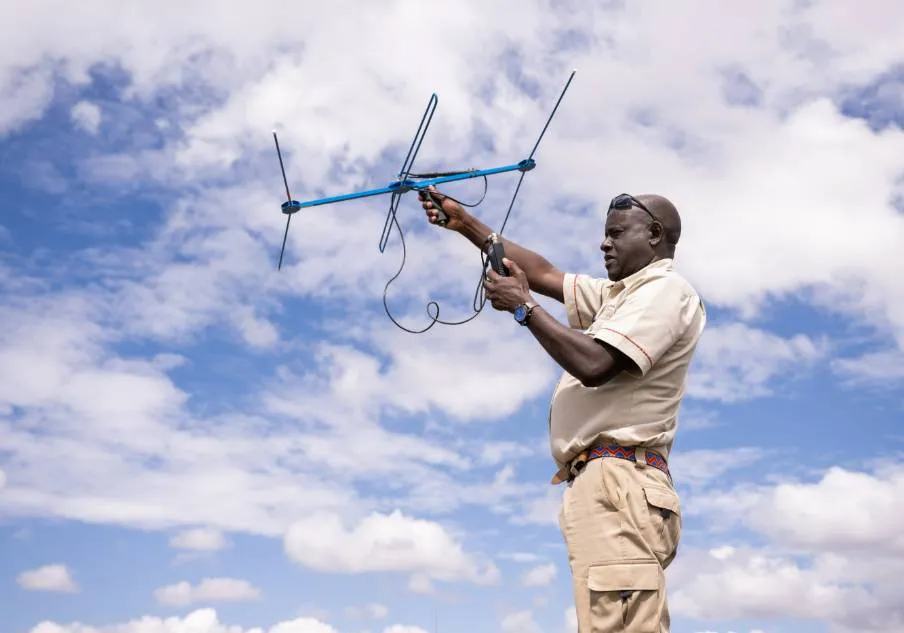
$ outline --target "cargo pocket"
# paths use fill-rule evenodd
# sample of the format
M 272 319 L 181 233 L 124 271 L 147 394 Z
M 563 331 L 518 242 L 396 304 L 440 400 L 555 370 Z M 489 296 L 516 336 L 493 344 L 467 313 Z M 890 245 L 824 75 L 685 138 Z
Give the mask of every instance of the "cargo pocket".
M 680 500 L 676 492 L 667 488 L 656 486 L 643 486 L 648 512 L 650 546 L 663 568 L 667 567 L 675 557 L 680 540 L 682 527 Z
M 588 570 L 588 588 L 590 595 L 590 633 L 607 633 L 621 630 L 625 633 L 659 633 L 664 622 L 668 626 L 668 612 L 666 608 L 664 580 L 661 566 L 654 559 L 593 565 Z

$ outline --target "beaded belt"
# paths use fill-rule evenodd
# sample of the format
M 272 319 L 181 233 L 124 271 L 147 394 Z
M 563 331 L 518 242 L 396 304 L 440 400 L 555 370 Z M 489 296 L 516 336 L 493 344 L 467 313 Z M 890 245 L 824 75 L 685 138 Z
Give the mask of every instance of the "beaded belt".
M 629 447 L 614 445 L 600 445 L 584 451 L 577 456 L 566 466 L 558 471 L 554 476 L 551 483 L 557 484 L 574 479 L 589 461 L 602 457 L 614 457 L 636 462 L 637 460 L 635 447 Z M 646 448 L 646 464 L 663 472 L 671 479 L 671 475 L 665 458 L 661 454 Z

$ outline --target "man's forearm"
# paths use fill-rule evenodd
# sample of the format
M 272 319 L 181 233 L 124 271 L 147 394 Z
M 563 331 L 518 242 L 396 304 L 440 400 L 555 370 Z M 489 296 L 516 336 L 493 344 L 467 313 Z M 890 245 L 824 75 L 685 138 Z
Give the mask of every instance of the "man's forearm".
M 578 330 L 566 327 L 540 306 L 536 306 L 532 313 L 527 327 L 546 351 L 563 369 L 576 378 L 585 386 L 594 387 L 602 385 L 623 369 L 620 359 L 615 357 L 608 349 L 589 336 Z
M 562 301 L 562 289 L 557 279 L 551 277 L 556 270 L 552 263 L 537 253 L 519 245 L 511 240 L 500 236 L 507 257 L 515 261 L 525 271 L 531 290 Z M 483 250 L 486 246 L 485 240 L 492 230 L 472 214 L 467 214 L 462 219 L 462 227 L 459 232 L 479 249 Z

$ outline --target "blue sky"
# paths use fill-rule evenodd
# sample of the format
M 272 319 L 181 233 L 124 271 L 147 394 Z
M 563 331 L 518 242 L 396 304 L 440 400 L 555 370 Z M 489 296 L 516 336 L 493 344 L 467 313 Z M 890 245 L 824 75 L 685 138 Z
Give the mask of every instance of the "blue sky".
M 571 633 L 571 592 L 545 435 L 547 404 L 559 370 L 525 331 L 489 307 L 470 324 L 411 335 L 396 329 L 383 313 L 382 289 L 401 261 L 396 232 L 382 255 L 377 248 L 388 197 L 305 210 L 294 217 L 283 271 L 275 270 L 284 224 L 282 183 L 270 130 L 278 129 L 294 198 L 305 199 L 387 184 L 397 171 L 431 91 L 441 99 L 414 170 L 498 166 L 525 158 L 572 67 L 577 74 L 528 174 L 505 233 L 565 268 L 605 275 L 598 249 L 604 203 L 620 191 L 664 193 L 675 201 L 685 221 L 677 265 L 706 298 L 712 318 L 693 366 L 672 465 L 684 506 L 683 548 L 669 574 L 674 633 L 888 633 L 901 630 L 904 544 L 894 518 L 904 512 L 904 327 L 904 222 L 899 205 L 904 168 L 901 9 L 889 2 L 854 8 L 840 0 L 806 3 L 778 0 L 733 17 L 712 0 L 646 11 L 607 2 L 593 7 L 462 3 L 433 12 L 400 0 L 384 7 L 292 5 L 266 1 L 210 19 L 214 5 L 200 0 L 162 8 L 90 2 L 43 20 L 39 3 L 0 24 L 9 52 L 0 57 L 0 182 L 5 202 L 0 227 L 0 573 L 0 614 L 11 633 L 407 633 L 442 631 Z M 427 225 L 413 196 L 399 210 L 409 260 L 389 292 L 392 315 L 416 330 L 426 325 L 426 301 L 440 300 L 444 320 L 468 316 L 480 261 L 465 240 Z M 493 176 L 478 216 L 498 227 L 518 177 Z M 468 202 L 481 197 L 482 181 L 447 188 Z

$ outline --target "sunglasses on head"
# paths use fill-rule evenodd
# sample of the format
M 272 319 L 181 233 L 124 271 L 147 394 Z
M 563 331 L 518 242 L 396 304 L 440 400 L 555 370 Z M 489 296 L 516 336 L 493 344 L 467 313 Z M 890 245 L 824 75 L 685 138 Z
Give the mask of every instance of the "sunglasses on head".
M 635 206 L 645 211 L 653 221 L 658 221 L 657 219 L 644 204 L 629 194 L 624 193 L 615 197 L 611 200 L 607 214 L 616 209 L 619 210 L 626 210 Z

